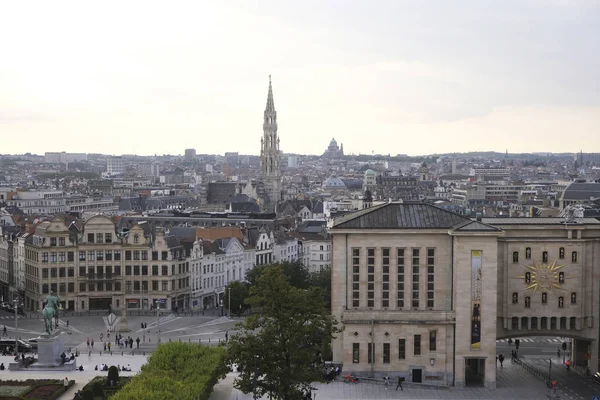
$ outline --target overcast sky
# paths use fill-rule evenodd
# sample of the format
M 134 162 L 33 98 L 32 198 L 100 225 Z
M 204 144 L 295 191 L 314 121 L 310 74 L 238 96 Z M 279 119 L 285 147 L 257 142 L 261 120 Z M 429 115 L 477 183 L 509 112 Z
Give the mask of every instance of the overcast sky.
M 557 152 L 600 152 L 600 0 L 541 0 L 403 1 L 399 0 L 205 1 L 139 1 L 67 2 L 53 0 L 36 2 L 6 1 L 0 9 L 0 153 L 13 153 L 57 151 L 116 154 L 182 154 L 185 148 L 195 148 L 197 152 L 259 154 L 269 77 L 271 73 L 282 151 L 320 155 L 334 136 L 347 153 L 420 154 L 490 150 L 516 152 L 552 151 Z

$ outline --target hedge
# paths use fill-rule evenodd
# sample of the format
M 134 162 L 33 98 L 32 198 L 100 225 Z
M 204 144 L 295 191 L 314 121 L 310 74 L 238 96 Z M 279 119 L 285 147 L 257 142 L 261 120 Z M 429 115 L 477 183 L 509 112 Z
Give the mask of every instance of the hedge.
M 152 353 L 147 362 L 136 376 L 112 397 L 111 400 L 208 400 L 215 384 L 221 378 L 225 376 L 228 370 L 224 363 L 226 349 L 220 346 L 214 347 L 205 346 L 198 344 L 173 342 L 159 345 L 156 351 Z

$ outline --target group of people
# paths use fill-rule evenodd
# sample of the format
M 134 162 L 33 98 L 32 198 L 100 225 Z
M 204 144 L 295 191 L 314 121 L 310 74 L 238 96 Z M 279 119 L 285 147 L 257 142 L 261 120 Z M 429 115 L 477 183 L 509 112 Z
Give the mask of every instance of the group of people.
M 96 365 L 95 368 L 96 371 L 100 370 L 101 371 L 107 371 L 109 370 L 109 366 L 106 364 L 100 364 L 100 366 Z M 126 365 L 128 366 L 123 366 L 117 365 L 118 370 L 121 371 L 132 371 L 130 364 Z
M 124 348 L 126 349 L 128 347 L 132 349 L 133 347 L 134 340 L 130 335 L 126 338 L 119 334 L 118 333 L 115 337 L 115 344 L 119 345 L 121 347 L 119 348 Z M 139 348 L 140 340 L 139 336 L 135 341 L 137 344 L 137 348 Z

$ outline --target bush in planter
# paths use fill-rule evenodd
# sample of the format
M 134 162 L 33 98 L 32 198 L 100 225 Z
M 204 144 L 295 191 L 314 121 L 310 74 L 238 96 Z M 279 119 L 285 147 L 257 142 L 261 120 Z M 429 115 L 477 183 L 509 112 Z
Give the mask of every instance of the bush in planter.
M 94 393 L 89 389 L 87 389 L 83 391 L 82 392 L 81 394 L 82 400 L 94 400 Z
M 93 383 L 92 390 L 94 396 L 99 397 L 104 397 L 103 384 L 101 380 L 97 380 Z
M 113 365 L 114 366 L 109 367 L 108 374 L 107 382 L 107 386 L 117 385 L 119 380 L 119 371 L 117 367 Z

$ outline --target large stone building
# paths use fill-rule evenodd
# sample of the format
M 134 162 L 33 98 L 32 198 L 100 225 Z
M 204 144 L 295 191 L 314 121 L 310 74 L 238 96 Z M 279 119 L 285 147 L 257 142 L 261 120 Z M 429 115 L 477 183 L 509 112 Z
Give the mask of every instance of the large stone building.
M 359 374 L 403 376 L 409 382 L 435 383 L 461 386 L 472 383 L 494 387 L 496 380 L 496 340 L 501 338 L 546 335 L 573 337 L 572 357 L 575 364 L 587 366 L 594 372 L 598 369 L 598 335 L 599 297 L 596 283 L 600 275 L 600 267 L 594 255 L 600 254 L 600 221 L 590 218 L 567 221 L 561 218 L 497 219 L 472 220 L 427 204 L 406 202 L 386 204 L 348 214 L 336 219 L 331 230 L 333 238 L 332 312 L 344 329 L 333 342 L 334 362 L 342 362 L 345 371 Z
M 83 226 L 68 222 L 62 217 L 56 217 L 51 221 L 45 221 L 38 225 L 34 234 L 27 238 L 25 245 L 25 308 L 32 310 L 41 310 L 46 296 L 51 292 L 59 293 L 64 309 L 72 311 L 105 310 L 111 308 L 120 308 L 124 303 L 128 309 L 148 309 L 156 307 L 171 309 L 189 307 L 190 288 L 189 267 L 186 251 L 176 237 L 167 235 L 162 230 L 152 231 L 144 224 L 136 224 L 126 231 L 117 231 L 115 223 L 106 216 L 96 216 L 87 220 Z
M 280 142 L 277 130 L 277 114 L 275 110 L 273 96 L 271 80 L 269 75 L 269 87 L 266 108 L 264 112 L 263 135 L 261 139 L 261 151 L 260 155 L 261 179 L 264 185 L 265 192 L 262 201 L 262 206 L 264 210 L 274 211 L 279 201 L 282 197 L 281 177 L 281 155 L 279 147 Z

